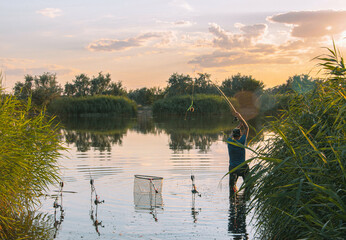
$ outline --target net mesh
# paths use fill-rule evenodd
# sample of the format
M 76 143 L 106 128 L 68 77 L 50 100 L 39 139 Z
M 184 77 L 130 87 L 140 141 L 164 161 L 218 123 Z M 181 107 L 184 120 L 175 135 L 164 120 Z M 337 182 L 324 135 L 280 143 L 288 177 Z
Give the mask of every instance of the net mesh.
M 134 182 L 134 199 L 135 209 L 138 210 L 150 210 L 158 208 L 159 209 L 163 207 L 162 192 L 162 190 L 163 178 L 161 177 L 142 175 L 135 175 Z
M 161 177 L 152 176 L 142 175 L 135 175 L 134 182 L 134 193 L 142 193 L 153 194 L 157 193 L 161 194 L 162 192 L 162 188 L 163 178 Z

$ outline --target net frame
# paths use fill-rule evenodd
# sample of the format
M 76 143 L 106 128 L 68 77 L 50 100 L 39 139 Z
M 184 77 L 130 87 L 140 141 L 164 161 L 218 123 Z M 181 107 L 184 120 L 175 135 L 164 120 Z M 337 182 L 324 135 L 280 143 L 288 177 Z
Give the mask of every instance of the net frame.
M 146 175 L 135 175 L 134 178 L 134 193 L 147 194 L 160 194 L 162 193 L 163 177 L 152 176 Z

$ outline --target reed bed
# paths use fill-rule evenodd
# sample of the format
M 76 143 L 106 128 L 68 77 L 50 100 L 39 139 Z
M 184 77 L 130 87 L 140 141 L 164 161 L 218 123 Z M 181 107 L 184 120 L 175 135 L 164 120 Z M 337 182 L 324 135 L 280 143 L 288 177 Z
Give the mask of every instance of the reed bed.
M 114 116 L 121 115 L 125 115 L 134 116 L 137 112 L 137 106 L 135 102 L 131 100 L 126 97 L 120 96 L 108 96 L 98 95 L 100 96 L 80 97 L 61 97 L 55 100 L 48 106 L 47 110 L 51 113 L 61 116 L 99 116 L 110 115 Z
M 165 98 L 161 100 L 156 101 L 153 105 L 153 114 L 158 115 L 184 115 L 188 113 L 190 115 L 225 115 L 231 113 L 228 103 L 220 96 L 216 95 L 197 94 L 192 96 L 191 95 L 187 95 L 172 97 Z M 236 99 L 231 98 L 230 100 L 234 106 L 238 106 L 238 103 Z M 192 108 L 189 107 L 192 106 Z
M 268 127 L 264 130 L 272 133 L 256 151 L 256 157 L 260 162 L 251 169 L 252 175 L 247 183 L 252 188 L 252 199 L 251 206 L 255 210 L 257 231 L 260 239 L 343 239 L 346 235 L 346 213 L 345 209 L 346 197 L 346 173 L 345 169 L 346 161 L 346 127 L 345 123 L 346 109 L 345 75 L 346 71 L 343 58 L 338 55 L 336 50 L 329 49 L 330 55 L 317 58 L 323 62 L 319 65 L 329 74 L 328 79 L 309 92 L 304 94 L 295 93 L 288 104 L 288 109 L 284 111 L 281 117 L 269 122 Z
M 30 98 L 26 105 L 12 97 L 2 95 L 0 99 L 0 239 L 29 239 L 31 234 L 38 229 L 39 225 L 35 221 L 39 218 L 32 212 L 39 203 L 39 198 L 49 185 L 57 182 L 58 178 L 58 168 L 56 160 L 60 155 L 59 151 L 62 150 L 57 132 L 57 126 L 51 121 L 54 119 L 47 119 L 43 111 L 39 113 L 32 111 Z M 23 222 L 28 225 L 24 226 Z

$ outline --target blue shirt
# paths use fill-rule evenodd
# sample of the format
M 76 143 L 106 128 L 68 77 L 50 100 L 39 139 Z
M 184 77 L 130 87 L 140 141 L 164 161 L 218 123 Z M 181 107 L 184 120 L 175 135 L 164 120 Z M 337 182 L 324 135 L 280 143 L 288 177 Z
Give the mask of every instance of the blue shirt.
M 233 168 L 237 166 L 245 161 L 245 148 L 239 147 L 232 144 L 228 143 L 229 162 L 230 169 L 231 168 Z M 239 140 L 235 140 L 232 138 L 228 138 L 227 141 L 230 142 L 237 142 L 245 146 L 246 139 L 246 135 L 244 133 Z

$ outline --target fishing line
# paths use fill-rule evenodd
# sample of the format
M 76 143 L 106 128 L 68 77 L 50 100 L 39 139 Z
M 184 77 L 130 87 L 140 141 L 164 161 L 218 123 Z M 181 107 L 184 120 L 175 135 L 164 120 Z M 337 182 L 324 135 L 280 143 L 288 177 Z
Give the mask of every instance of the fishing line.
M 191 104 L 186 111 L 184 120 L 188 119 L 187 118 L 187 114 L 189 111 L 194 112 L 194 106 L 193 108 L 194 100 L 194 88 L 195 82 L 193 79 L 192 86 L 192 90 L 191 99 L 192 97 L 191 102 Z
M 228 98 L 223 92 L 216 84 L 211 81 L 213 80 L 209 80 L 215 88 L 219 91 L 226 101 L 231 109 L 234 113 L 237 112 L 233 105 L 232 104 L 229 100 Z

